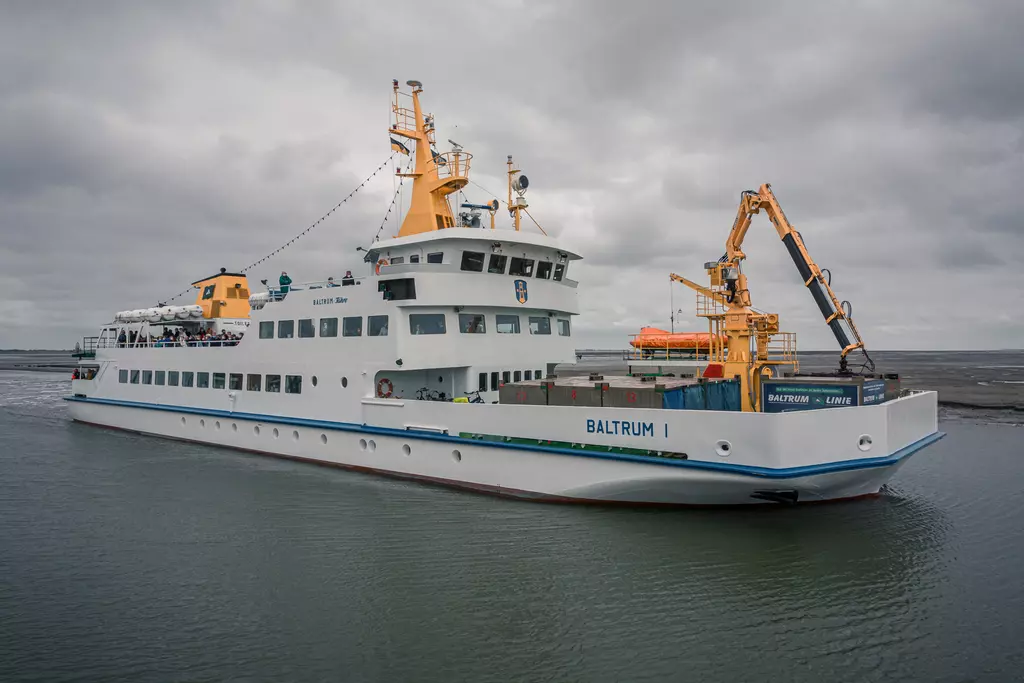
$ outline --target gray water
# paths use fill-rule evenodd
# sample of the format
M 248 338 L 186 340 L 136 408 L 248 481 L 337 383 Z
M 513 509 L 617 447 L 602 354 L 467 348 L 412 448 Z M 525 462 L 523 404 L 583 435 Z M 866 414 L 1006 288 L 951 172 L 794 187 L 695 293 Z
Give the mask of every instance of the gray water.
M 0 371 L 0 681 L 129 680 L 384 681 L 1021 681 L 1024 623 L 1024 430 L 1013 420 L 964 411 L 942 413 L 947 438 L 912 458 L 881 497 L 849 503 L 750 510 L 655 510 L 549 505 L 507 500 L 72 424 L 61 400 L 68 387 L 64 375 Z

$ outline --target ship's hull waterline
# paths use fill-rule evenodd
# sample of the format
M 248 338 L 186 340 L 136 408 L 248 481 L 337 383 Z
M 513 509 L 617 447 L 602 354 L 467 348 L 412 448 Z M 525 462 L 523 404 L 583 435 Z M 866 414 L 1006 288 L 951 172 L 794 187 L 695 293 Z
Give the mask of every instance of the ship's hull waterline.
M 823 502 L 875 495 L 912 454 L 944 435 L 937 432 L 885 457 L 859 463 L 835 463 L 816 472 L 801 467 L 752 475 L 715 469 L 714 463 L 686 462 L 657 463 L 559 453 L 551 449 L 507 448 L 439 434 L 400 432 L 385 428 L 292 424 L 288 419 L 270 420 L 238 415 L 225 416 L 167 409 L 156 410 L 71 399 L 68 404 L 72 418 L 78 422 L 160 437 L 224 447 L 265 455 L 426 482 L 483 493 L 548 502 L 682 506 L 705 506 Z

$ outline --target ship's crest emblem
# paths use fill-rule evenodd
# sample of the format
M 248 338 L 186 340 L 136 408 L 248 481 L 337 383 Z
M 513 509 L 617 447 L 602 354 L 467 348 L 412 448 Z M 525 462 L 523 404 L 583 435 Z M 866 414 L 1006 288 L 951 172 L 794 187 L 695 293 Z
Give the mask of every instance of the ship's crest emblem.
M 516 298 L 520 304 L 525 304 L 528 298 L 527 283 L 525 280 L 516 279 L 514 283 Z

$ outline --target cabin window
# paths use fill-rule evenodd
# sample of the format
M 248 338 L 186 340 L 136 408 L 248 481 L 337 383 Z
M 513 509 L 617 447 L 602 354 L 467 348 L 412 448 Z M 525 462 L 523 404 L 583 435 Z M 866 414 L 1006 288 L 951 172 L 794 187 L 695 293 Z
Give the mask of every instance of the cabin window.
M 210 384 L 210 372 L 198 372 L 196 376 L 196 384 L 197 388 L 209 388 Z
M 140 370 L 131 370 L 130 379 L 130 383 L 135 384 L 139 384 L 140 378 Z
M 554 268 L 554 272 L 553 279 L 556 281 L 561 281 L 565 274 L 566 268 L 566 264 L 556 264 Z
M 490 255 L 487 273 L 504 274 L 507 263 L 507 256 L 499 254 Z
M 473 314 L 459 313 L 459 324 L 461 333 L 477 334 L 481 334 L 485 333 L 485 317 L 481 314 Z
M 361 315 L 356 317 L 347 317 L 343 318 L 343 336 L 348 337 L 357 337 L 362 335 L 362 319 Z
M 406 258 L 402 256 L 398 256 L 390 258 L 390 265 L 397 265 L 404 264 Z
M 524 380 L 528 381 L 532 379 L 532 372 L 531 370 L 527 370 L 525 371 L 524 372 Z
M 522 381 L 522 372 L 520 371 L 515 371 L 514 374 L 514 382 L 518 382 Z
M 225 389 L 225 380 L 226 378 L 224 373 L 213 373 L 212 378 L 213 389 Z
M 188 371 L 183 371 L 181 374 L 181 387 L 194 387 L 194 372 Z
M 499 373 L 495 371 L 490 373 L 490 385 L 492 391 L 497 391 L 499 388 Z
M 535 373 L 535 378 L 538 379 L 543 379 L 543 374 L 541 370 L 536 370 Z
M 142 370 L 142 384 L 152 384 L 152 370 Z
M 373 315 L 367 317 L 368 336 L 388 336 L 388 315 Z
M 478 379 L 478 391 L 486 391 L 488 385 L 486 372 L 480 372 Z
M 563 336 L 567 337 L 570 336 L 570 323 L 568 319 L 557 319 L 558 332 L 559 336 Z
M 167 386 L 179 386 L 179 371 L 167 371 Z
M 279 393 L 281 388 L 281 375 L 268 375 L 266 377 L 266 392 L 273 393 Z
M 542 261 L 537 264 L 536 278 L 541 279 L 550 279 L 553 263 L 546 261 Z
M 509 334 L 520 334 L 520 320 L 518 315 L 508 315 L 498 314 L 496 317 L 496 329 L 498 333 Z
M 294 320 L 283 320 L 278 322 L 278 338 L 294 338 Z
M 438 252 L 434 253 L 427 253 L 427 263 L 433 263 L 438 264 L 443 263 L 443 252 Z
M 229 376 L 229 390 L 242 390 L 243 382 L 243 375 L 240 373 L 231 373 Z
M 507 384 L 511 382 L 511 372 L 509 371 L 503 371 L 502 374 L 502 382 L 503 384 Z
M 484 263 L 484 253 L 476 252 L 464 251 L 462 257 L 461 270 L 473 272 L 482 272 Z
M 259 323 L 259 339 L 268 339 L 274 337 L 274 321 L 263 321 Z
M 388 301 L 411 300 L 416 299 L 415 279 L 411 278 L 403 278 L 399 279 L 386 280 L 378 282 L 378 291 L 382 293 L 382 298 Z
M 437 312 L 437 314 L 410 314 L 409 318 L 411 334 L 418 335 L 446 334 L 445 315 Z
M 202 300 L 208 300 L 213 298 L 215 292 L 216 284 L 212 284 L 205 287 L 202 296 Z
M 129 373 L 128 369 L 119 369 L 119 383 L 128 383 Z
M 261 389 L 261 384 L 262 376 L 259 374 L 248 374 L 246 380 L 246 390 L 259 392 Z
M 320 337 L 338 337 L 338 318 L 321 318 L 319 322 L 320 330 Z
M 550 318 L 542 316 L 531 316 L 529 319 L 530 333 L 536 335 L 550 335 L 551 331 Z
M 298 322 L 298 336 L 301 338 L 311 338 L 315 336 L 315 327 L 312 319 L 300 319 Z
M 160 386 L 165 385 L 166 375 L 165 371 L 159 370 L 154 372 L 154 384 Z
M 533 274 L 534 260 L 530 259 L 516 257 L 512 257 L 508 275 L 529 277 Z
M 413 254 L 415 255 L 410 255 L 409 260 L 410 264 L 416 264 L 420 263 L 420 256 L 417 254 Z
M 302 389 L 302 376 L 292 375 L 285 375 L 285 393 L 296 394 L 300 394 Z

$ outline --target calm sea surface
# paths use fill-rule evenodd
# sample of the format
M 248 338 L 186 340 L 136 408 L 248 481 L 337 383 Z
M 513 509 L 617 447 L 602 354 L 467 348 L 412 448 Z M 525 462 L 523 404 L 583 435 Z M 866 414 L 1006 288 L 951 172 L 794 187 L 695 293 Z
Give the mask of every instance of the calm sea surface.
M 736 511 L 642 510 L 546 505 L 506 500 L 72 424 L 62 403 L 68 377 L 56 374 L 0 371 L 0 681 L 223 681 L 1005 681 L 1024 679 L 1024 432 L 1017 414 L 944 410 L 942 427 L 949 437 L 911 459 L 880 499 L 819 506 Z

